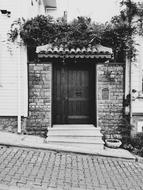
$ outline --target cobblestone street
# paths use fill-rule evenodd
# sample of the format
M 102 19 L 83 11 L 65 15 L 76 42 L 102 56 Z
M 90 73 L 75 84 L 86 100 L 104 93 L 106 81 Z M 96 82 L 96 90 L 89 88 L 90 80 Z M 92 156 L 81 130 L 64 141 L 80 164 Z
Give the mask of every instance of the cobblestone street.
M 143 164 L 130 160 L 96 156 L 67 153 L 59 152 L 28 149 L 9 147 L 0 147 L 0 190 L 6 189 L 6 185 L 10 187 L 9 189 L 13 190 L 16 185 L 19 189 L 24 190 L 27 188 L 35 190 L 56 189 L 80 189 L 85 190 L 83 189 L 107 190 L 105 189 L 114 190 L 143 190 Z

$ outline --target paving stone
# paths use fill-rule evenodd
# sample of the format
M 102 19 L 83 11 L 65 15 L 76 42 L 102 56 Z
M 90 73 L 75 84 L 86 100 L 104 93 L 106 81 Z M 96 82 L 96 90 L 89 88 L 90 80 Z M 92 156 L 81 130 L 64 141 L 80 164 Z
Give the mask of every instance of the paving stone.
M 142 190 L 143 184 L 143 163 L 138 163 L 130 160 L 126 160 L 117 158 L 102 157 L 100 156 L 84 155 L 69 153 L 56 152 L 52 151 L 47 151 L 28 149 L 17 148 L 12 147 L 8 148 L 4 147 L 4 149 L 0 149 L 0 182 L 6 187 L 2 186 L 4 190 L 8 190 L 7 185 L 11 186 L 12 185 L 19 188 L 19 190 L 24 190 L 20 188 L 29 188 L 29 190 L 37 190 L 57 189 L 76 190 L 80 189 L 82 190 L 86 189 L 105 190 L 132 190 L 130 189 L 138 190 Z

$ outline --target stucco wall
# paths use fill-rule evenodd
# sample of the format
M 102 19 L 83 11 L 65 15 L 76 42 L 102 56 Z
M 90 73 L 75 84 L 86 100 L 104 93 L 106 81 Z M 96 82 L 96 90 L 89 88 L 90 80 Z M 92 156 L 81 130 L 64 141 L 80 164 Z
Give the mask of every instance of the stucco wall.
M 124 70 L 123 65 L 115 64 L 98 64 L 97 67 L 97 94 L 98 98 L 97 102 L 97 106 L 98 126 L 102 128 L 101 129 L 104 134 L 111 134 L 113 133 L 118 135 L 119 131 L 119 126 L 122 125 L 123 121 L 122 122 L 123 116 L 123 108 L 124 88 Z M 112 72 L 111 75 L 110 77 L 110 72 Z

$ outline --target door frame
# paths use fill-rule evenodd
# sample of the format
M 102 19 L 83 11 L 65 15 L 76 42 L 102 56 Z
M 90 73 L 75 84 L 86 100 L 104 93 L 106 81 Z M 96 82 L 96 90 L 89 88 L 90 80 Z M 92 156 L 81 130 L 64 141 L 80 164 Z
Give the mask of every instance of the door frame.
M 92 59 L 88 58 L 84 59 L 79 59 L 80 63 L 85 64 L 89 64 L 90 66 L 90 75 L 89 82 L 92 82 L 92 86 L 90 88 L 91 97 L 91 101 L 89 102 L 89 106 L 93 107 L 90 109 L 90 113 L 89 113 L 91 117 L 91 124 L 95 125 L 96 127 L 97 123 L 97 91 L 97 76 L 96 65 L 96 61 Z M 54 73 L 56 69 L 56 65 L 58 64 L 62 66 L 61 67 L 66 65 L 68 68 L 68 64 L 72 63 L 74 60 L 75 64 L 79 64 L 77 63 L 79 62 L 72 58 L 64 60 L 59 58 L 53 61 L 52 72 L 52 99 L 51 97 L 52 104 L 51 117 L 51 121 L 52 127 L 54 124 L 54 113 L 53 115 L 54 110 L 53 108 L 54 102 L 53 104 L 54 100 L 53 92 L 54 86 Z

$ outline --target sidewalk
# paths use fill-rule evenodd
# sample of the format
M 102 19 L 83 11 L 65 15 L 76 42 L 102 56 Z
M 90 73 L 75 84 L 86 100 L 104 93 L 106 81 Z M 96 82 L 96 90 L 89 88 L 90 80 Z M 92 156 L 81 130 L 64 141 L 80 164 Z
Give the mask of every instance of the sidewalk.
M 109 157 L 100 156 L 88 154 L 77 154 L 69 152 L 56 151 L 40 150 L 36 149 L 15 147 L 1 146 L 0 149 L 0 190 L 66 190 L 132 190 L 142 190 L 143 184 L 143 164 L 130 159 L 124 159 Z
M 47 143 L 45 138 L 40 137 L 31 135 L 27 135 L 17 134 L 6 132 L 0 132 L 0 145 L 16 146 L 18 147 L 31 148 L 47 150 L 51 150 L 68 152 L 72 152 L 86 154 L 99 155 L 104 156 L 121 158 L 130 159 L 135 159 L 135 155 L 134 157 L 129 151 L 122 149 L 112 149 L 105 147 L 105 149 L 101 151 L 102 150 L 98 150 L 86 148 L 81 148 L 83 149 L 76 147 L 77 148 L 70 146 L 66 147 L 61 145 L 55 145 Z

